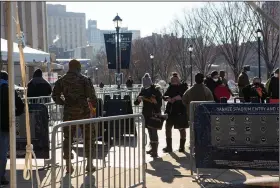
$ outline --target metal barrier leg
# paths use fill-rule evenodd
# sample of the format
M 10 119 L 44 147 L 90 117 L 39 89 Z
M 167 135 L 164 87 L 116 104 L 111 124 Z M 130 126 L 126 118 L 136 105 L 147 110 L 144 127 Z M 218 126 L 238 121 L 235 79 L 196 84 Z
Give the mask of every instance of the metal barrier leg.
M 175 173 L 174 177 L 190 177 L 192 178 L 192 182 L 197 182 L 202 179 L 202 178 L 211 176 L 211 174 L 199 174 L 199 170 L 200 169 L 196 168 L 196 173 L 194 176 L 194 165 L 193 160 L 195 156 L 194 151 L 194 131 L 193 124 L 194 126 L 193 122 L 189 122 L 190 132 L 190 148 L 189 146 L 190 152 L 190 173 L 191 173 L 190 175 L 176 174 Z

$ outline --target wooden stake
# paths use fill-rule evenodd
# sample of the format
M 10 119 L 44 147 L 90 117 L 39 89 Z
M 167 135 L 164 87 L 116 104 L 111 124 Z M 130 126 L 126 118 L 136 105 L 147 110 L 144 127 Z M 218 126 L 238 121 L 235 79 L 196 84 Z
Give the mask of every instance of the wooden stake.
M 14 10 L 13 6 L 14 2 L 8 1 L 7 2 L 7 26 L 8 24 L 7 31 L 8 37 L 7 41 L 8 49 L 8 79 L 9 91 L 8 89 L 9 97 L 9 123 L 10 145 L 10 187 L 13 188 L 17 188 L 17 184 L 16 165 L 16 138 L 15 117 L 15 101 L 14 80 L 14 71 L 13 50 L 13 40 L 15 32 L 15 30 L 13 18 L 14 14 Z

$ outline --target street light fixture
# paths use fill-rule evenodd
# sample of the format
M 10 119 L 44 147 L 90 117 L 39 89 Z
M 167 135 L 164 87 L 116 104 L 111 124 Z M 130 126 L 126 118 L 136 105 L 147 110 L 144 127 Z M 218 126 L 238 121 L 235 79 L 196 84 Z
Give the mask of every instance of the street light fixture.
M 150 56 L 152 67 L 152 74 L 151 72 L 152 76 L 151 74 L 152 78 L 152 82 L 154 83 L 154 63 L 153 58 L 154 60 L 154 56 L 151 52 Z
M 121 27 L 122 23 L 122 19 L 118 16 L 118 13 L 113 20 L 113 21 L 115 25 L 115 27 L 116 29 Z
M 98 67 L 95 68 L 96 74 L 96 84 L 98 87 Z
M 190 54 L 190 65 L 191 71 L 190 69 L 191 81 L 191 87 L 193 85 L 193 81 L 192 76 L 193 78 L 192 73 L 192 57 L 193 47 L 191 44 L 188 49 Z
M 259 76 L 260 80 L 261 78 L 261 59 L 260 56 L 261 58 L 260 51 L 260 42 L 262 34 L 262 31 L 259 29 L 257 29 L 256 34 L 257 32 L 258 44 L 258 62 Z
M 116 42 L 117 46 L 116 48 L 117 50 L 117 81 L 118 89 L 120 89 L 121 82 L 120 75 L 121 66 L 120 61 L 120 51 L 119 36 L 120 29 L 122 24 L 122 20 L 118 15 L 118 13 L 113 20 L 114 24 L 115 24 L 117 39 L 117 44 Z

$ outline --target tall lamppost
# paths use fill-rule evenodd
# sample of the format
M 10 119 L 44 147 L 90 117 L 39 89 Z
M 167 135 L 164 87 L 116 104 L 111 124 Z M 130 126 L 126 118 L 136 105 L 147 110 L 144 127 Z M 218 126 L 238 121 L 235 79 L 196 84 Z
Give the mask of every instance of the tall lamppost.
M 150 56 L 152 68 L 152 74 L 151 72 L 152 79 L 153 84 L 154 82 L 154 63 L 153 58 L 154 60 L 154 56 L 151 52 Z
M 258 44 L 258 62 L 259 76 L 260 80 L 261 78 L 261 59 L 260 48 L 260 44 L 261 40 L 260 42 L 262 33 L 263 32 L 259 29 L 257 29 L 256 34 L 257 32 Z
M 193 84 L 193 79 L 192 76 L 193 78 L 192 73 L 192 67 L 193 69 L 192 64 L 192 57 L 193 47 L 191 44 L 188 49 L 190 54 L 190 67 L 191 71 L 190 69 L 191 81 L 191 87 Z
M 118 13 L 115 18 L 114 17 L 113 21 L 115 25 L 117 38 L 116 36 L 117 43 L 115 44 L 117 44 L 116 48 L 117 52 L 117 79 L 118 89 L 120 89 L 121 82 L 120 75 L 121 66 L 120 59 L 120 46 L 119 42 L 120 38 L 119 33 L 121 27 L 122 21 L 122 20 L 118 15 Z
M 95 68 L 96 76 L 96 84 L 98 87 L 98 67 Z

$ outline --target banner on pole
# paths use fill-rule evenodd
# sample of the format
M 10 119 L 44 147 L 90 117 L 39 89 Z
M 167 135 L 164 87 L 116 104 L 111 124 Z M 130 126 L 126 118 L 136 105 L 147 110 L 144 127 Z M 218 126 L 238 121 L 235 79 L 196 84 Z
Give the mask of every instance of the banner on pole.
M 115 34 L 104 34 L 105 47 L 106 51 L 108 65 L 108 69 L 116 69 L 116 43 Z
M 121 54 L 121 69 L 129 69 L 130 60 L 131 56 L 131 47 L 132 37 L 132 33 L 121 33 L 121 40 L 120 44 Z

